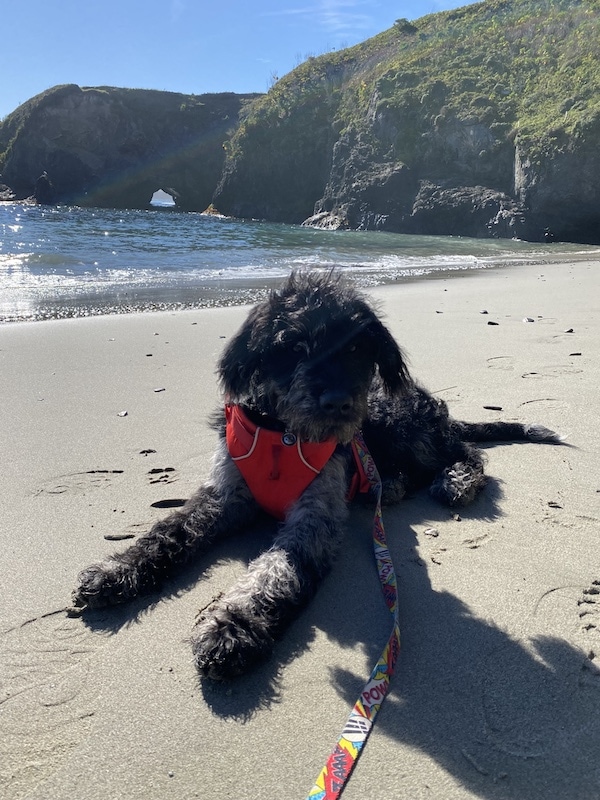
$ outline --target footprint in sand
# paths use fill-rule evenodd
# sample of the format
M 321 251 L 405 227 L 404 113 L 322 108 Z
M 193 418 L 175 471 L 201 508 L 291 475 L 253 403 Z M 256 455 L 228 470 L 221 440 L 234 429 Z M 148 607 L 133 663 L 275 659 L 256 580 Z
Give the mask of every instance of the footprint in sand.
M 149 470 L 148 474 L 150 478 L 150 484 L 169 484 L 178 480 L 178 477 L 175 468 L 171 467 L 165 467 L 163 468 L 154 468 Z
M 480 535 L 464 539 L 459 543 L 452 538 L 442 542 L 440 540 L 440 534 L 438 530 L 429 526 L 423 532 L 424 536 L 420 541 L 425 558 L 437 565 L 442 564 L 446 555 L 450 555 L 460 547 L 465 547 L 469 549 L 477 549 L 481 547 L 492 539 L 493 535 L 488 533 L 484 533 Z
M 557 376 L 575 374 L 583 372 L 582 369 L 569 365 L 547 365 L 542 367 L 537 371 L 524 372 L 521 377 L 528 379 L 537 379 L 559 377 Z
M 486 359 L 488 368 L 493 369 L 499 370 L 510 371 L 514 369 L 514 358 L 510 356 L 499 356 Z
M 585 769 L 596 760 L 592 754 L 600 747 L 600 651 L 600 640 L 597 649 L 577 631 L 574 616 L 592 608 L 581 620 L 588 616 L 600 626 L 600 582 L 595 582 L 582 594 L 579 587 L 558 587 L 547 592 L 540 598 L 533 614 L 532 634 L 506 642 L 484 660 L 481 666 L 483 687 L 482 700 L 486 737 L 495 749 L 518 759 L 545 758 L 567 763 L 572 758 L 573 748 L 578 749 Z
M 477 549 L 487 542 L 492 538 L 490 533 L 483 533 L 483 534 L 462 540 L 462 544 L 469 549 Z
M 91 489 L 96 489 L 103 488 L 112 484 L 119 476 L 123 475 L 124 470 L 97 469 L 84 472 L 74 473 L 58 476 L 50 479 L 34 492 L 35 495 L 46 494 L 55 495 L 69 493 L 83 493 Z
M 586 648 L 587 657 L 583 663 L 579 678 L 579 685 L 588 688 L 593 688 L 596 692 L 600 692 L 600 580 L 594 580 L 583 592 L 578 601 L 578 610 L 581 636 Z
M 596 638 L 598 647 L 600 652 L 600 580 L 594 580 L 588 588 L 584 589 L 582 594 L 578 601 L 579 615 L 581 622 L 582 631 Z
M 0 793 L 1 797 L 24 798 L 42 780 L 52 774 L 90 732 L 98 699 L 99 688 L 88 676 L 91 660 L 103 638 L 102 634 L 92 633 L 77 620 L 70 620 L 60 614 L 36 619 L 0 634 L 0 779 Z
M 112 541 L 116 542 L 121 541 L 125 541 L 135 539 L 149 532 L 152 527 L 152 521 L 147 521 L 141 522 L 132 523 L 120 532 L 113 532 L 104 534 L 104 539 L 108 541 Z
M 553 325 L 559 322 L 558 318 L 550 317 L 536 317 L 536 325 Z
M 570 408 L 570 404 L 557 398 L 547 397 L 549 398 L 539 398 L 525 401 L 519 404 L 519 407 L 526 407 L 532 410 L 542 409 L 543 410 L 567 410 Z

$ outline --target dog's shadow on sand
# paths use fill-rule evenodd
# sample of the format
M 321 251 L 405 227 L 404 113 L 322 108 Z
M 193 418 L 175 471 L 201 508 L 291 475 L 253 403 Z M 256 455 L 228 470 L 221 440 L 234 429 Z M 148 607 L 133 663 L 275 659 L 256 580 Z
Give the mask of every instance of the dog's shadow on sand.
M 272 657 L 246 675 L 222 683 L 201 679 L 200 684 L 205 701 L 217 716 L 245 720 L 279 700 L 286 667 L 304 652 L 310 649 L 318 630 L 325 632 L 329 638 L 346 648 L 363 647 L 373 665 L 383 649 L 386 625 L 391 631 L 391 619 L 384 603 L 377 575 L 371 536 L 374 508 L 370 503 L 355 503 L 351 506 L 350 521 L 341 549 L 330 574 L 326 577 L 315 598 L 301 612 L 277 643 Z M 263 544 L 257 547 L 254 534 L 247 538 L 252 539 L 252 552 L 240 550 L 241 543 L 236 536 L 227 544 L 220 546 L 218 560 L 230 557 L 244 557 L 248 561 L 270 543 L 273 527 L 263 523 L 255 529 Z M 499 482 L 490 480 L 485 492 L 469 510 L 470 515 L 487 520 L 499 517 L 498 502 L 502 494 Z M 428 520 L 448 519 L 449 511 L 420 493 L 399 506 L 384 507 L 384 522 L 392 511 L 406 524 L 403 512 L 415 504 L 425 504 Z M 358 694 L 366 679 L 355 679 L 350 687 Z M 414 552 L 411 558 L 423 566 L 423 562 Z M 392 532 L 391 539 L 398 535 Z
M 476 796 L 493 799 L 538 800 L 582 800 L 600 796 L 600 671 L 594 651 L 584 651 L 552 632 L 552 615 L 572 612 L 572 629 L 580 623 L 577 590 L 557 590 L 532 609 L 531 632 L 522 629 L 517 637 L 478 617 L 453 593 L 433 589 L 430 577 L 436 566 L 427 569 L 420 557 L 416 532 L 436 511 L 427 499 L 421 498 L 385 513 L 386 529 L 399 580 L 401 652 L 390 695 L 376 721 L 376 730 L 436 761 L 447 773 Z M 352 707 L 365 679 L 340 667 L 332 671 L 330 682 Z M 515 597 L 497 596 L 498 604 L 519 602 Z M 370 664 L 378 656 L 378 648 L 369 648 Z M 353 613 L 360 613 L 361 597 L 357 597 Z M 327 628 L 330 637 L 336 638 L 332 620 Z
M 395 507 L 384 509 L 385 528 L 398 579 L 402 648 L 392 686 L 374 729 L 436 761 L 464 789 L 489 800 L 581 800 L 600 796 L 600 673 L 595 656 L 552 634 L 552 617 L 558 612 L 572 614 L 573 629 L 580 623 L 577 589 L 558 590 L 538 604 L 531 635 L 524 629 L 517 638 L 473 613 L 460 599 L 449 592 L 434 590 L 430 577 L 437 565 L 425 563 L 419 543 L 424 528 L 435 530 L 436 521 L 447 520 L 450 512 L 429 499 L 423 492 Z M 381 597 L 369 533 L 373 513 L 367 508 L 353 507 L 347 539 L 335 566 L 315 598 L 277 645 L 272 659 L 249 675 L 225 685 L 203 682 L 203 696 L 216 716 L 245 719 L 278 700 L 286 665 L 311 646 L 318 629 L 343 648 L 362 648 L 371 670 L 381 652 L 391 629 L 391 619 Z M 314 701 L 322 702 L 325 691 L 337 692 L 345 698 L 349 713 L 369 674 L 357 674 L 341 666 L 322 673 L 330 688 L 322 687 Z M 500 484 L 492 482 L 472 506 L 460 513 L 465 518 L 481 521 L 482 529 L 499 516 Z M 498 604 L 515 602 L 515 597 L 497 597 Z M 461 546 L 460 524 L 457 520 L 457 546 Z M 340 733 L 346 719 L 339 719 Z
M 401 639 L 401 652 L 392 687 L 374 727 L 380 733 L 436 761 L 457 783 L 476 796 L 496 800 L 585 800 L 600 796 L 600 673 L 596 656 L 555 635 L 510 635 L 492 623 L 475 616 L 459 598 L 446 591 L 435 591 L 430 580 L 437 563 L 422 556 L 423 529 L 429 528 L 435 536 L 435 523 L 449 518 L 449 511 L 420 493 L 397 506 L 384 508 L 385 528 L 398 579 Z M 285 667 L 312 647 L 318 630 L 344 649 L 362 649 L 371 670 L 391 631 L 391 620 L 382 598 L 375 567 L 370 533 L 373 510 L 353 505 L 349 527 L 339 558 L 317 595 L 277 643 L 271 660 L 232 682 L 199 681 L 203 697 L 215 716 L 244 721 L 281 700 Z M 228 558 L 252 559 L 269 544 L 273 528 L 262 524 L 252 534 L 227 539 L 170 585 L 160 598 L 185 592 L 217 563 Z M 321 702 L 327 690 L 344 696 L 349 712 L 368 677 L 340 666 L 323 672 L 323 683 L 314 702 Z M 500 484 L 492 481 L 472 506 L 460 512 L 463 518 L 480 521 L 482 528 L 499 517 Z M 87 620 L 89 627 L 114 629 L 133 622 L 160 599 L 155 597 Z M 552 630 L 552 617 L 561 603 L 573 617 L 573 629 L 580 623 L 575 589 L 562 593 L 557 589 L 552 602 L 538 604 L 537 614 L 546 615 L 542 626 L 537 618 L 531 628 Z M 516 602 L 514 597 L 498 596 L 497 603 Z M 457 521 L 457 543 L 460 547 L 460 525 Z M 346 719 L 339 719 L 340 733 Z

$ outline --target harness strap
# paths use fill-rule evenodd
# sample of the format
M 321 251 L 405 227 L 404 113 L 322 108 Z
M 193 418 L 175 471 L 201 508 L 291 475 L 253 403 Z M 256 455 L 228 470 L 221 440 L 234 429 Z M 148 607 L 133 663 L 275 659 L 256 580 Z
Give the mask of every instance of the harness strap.
M 339 797 L 351 774 L 374 723 L 377 714 L 387 693 L 400 649 L 400 636 L 398 614 L 396 575 L 384 533 L 381 503 L 382 488 L 381 480 L 374 461 L 367 448 L 361 434 L 356 433 L 352 442 L 352 446 L 377 497 L 373 526 L 373 537 L 374 551 L 385 602 L 393 618 L 393 627 L 387 643 L 380 657 L 353 708 L 338 740 L 325 765 L 308 795 L 306 800 L 334 800 Z

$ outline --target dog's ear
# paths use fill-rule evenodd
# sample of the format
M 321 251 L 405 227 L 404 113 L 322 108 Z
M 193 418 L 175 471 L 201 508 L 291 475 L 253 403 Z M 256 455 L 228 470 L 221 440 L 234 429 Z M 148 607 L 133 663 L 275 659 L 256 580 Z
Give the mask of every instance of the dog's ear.
M 225 396 L 229 399 L 236 399 L 242 397 L 250 392 L 252 377 L 259 367 L 261 360 L 261 350 L 253 345 L 253 328 L 256 322 L 255 315 L 251 313 L 240 329 L 226 347 L 218 363 L 217 370 Z
M 367 328 L 376 345 L 376 360 L 385 390 L 390 394 L 397 394 L 408 392 L 412 385 L 412 379 L 409 372 L 401 349 L 389 331 L 375 315 Z

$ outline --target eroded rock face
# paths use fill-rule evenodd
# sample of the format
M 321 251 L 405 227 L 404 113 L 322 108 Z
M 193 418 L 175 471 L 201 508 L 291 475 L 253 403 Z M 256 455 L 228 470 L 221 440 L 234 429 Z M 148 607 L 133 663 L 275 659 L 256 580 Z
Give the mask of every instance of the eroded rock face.
M 479 167 L 472 165 L 471 158 L 481 143 L 467 131 L 459 132 L 456 124 L 446 142 L 438 135 L 434 148 L 428 143 L 428 152 L 416 170 L 399 161 L 387 161 L 378 154 L 378 142 L 372 138 L 346 132 L 333 147 L 333 161 L 323 197 L 316 202 L 313 215 L 302 224 L 327 229 L 381 230 L 411 234 L 452 235 L 510 238 L 523 236 L 525 229 L 524 210 L 514 198 L 499 189 L 474 183 L 481 176 Z M 440 153 L 451 153 L 451 159 L 441 157 Z M 452 175 L 444 166 L 452 162 Z M 502 184 L 502 179 L 497 177 L 491 183 Z M 462 183 L 471 180 L 472 185 Z
M 6 118 L 0 127 L 0 169 L 2 180 L 19 200 L 42 193 L 44 202 L 61 202 L 119 208 L 147 208 L 154 191 L 161 188 L 173 195 L 179 208 L 201 211 L 210 203 L 223 166 L 224 156 L 223 143 L 228 133 L 237 122 L 241 104 L 253 97 L 233 94 L 188 95 L 148 90 L 132 90 L 109 87 L 81 88 L 74 84 L 52 89 L 30 100 Z M 47 180 L 42 186 L 38 181 L 45 172 Z M 48 183 L 54 188 L 52 198 L 48 190 Z
M 600 150 L 599 71 L 587 69 L 597 58 L 600 9 L 572 0 L 545 0 L 543 14 L 536 0 L 513 0 L 509 3 L 481 3 L 425 17 L 410 24 L 401 19 L 390 29 L 355 47 L 307 60 L 251 106 L 247 118 L 233 133 L 215 203 L 223 212 L 295 223 L 304 209 L 304 224 L 325 228 L 372 229 L 421 234 L 516 237 L 542 242 L 548 227 L 557 240 L 600 243 Z
M 455 235 L 483 238 L 519 238 L 542 242 L 547 227 L 561 240 L 600 243 L 600 150 L 593 144 L 600 135 L 600 118 L 588 121 L 588 129 L 579 136 L 570 138 L 534 164 L 522 151 L 518 141 L 506 135 L 506 126 L 453 118 L 420 122 L 416 144 L 406 163 L 398 157 L 402 144 L 411 134 L 402 118 L 387 112 L 385 121 L 375 115 L 363 130 L 345 129 L 332 144 L 330 163 L 324 156 L 322 143 L 318 154 L 321 164 L 321 191 L 317 182 L 313 182 L 313 197 L 318 193 L 312 213 L 301 224 L 327 229 L 381 230 L 408 234 Z M 244 171 L 256 166 L 255 141 L 250 133 L 240 154 L 226 165 L 227 192 L 216 192 L 216 204 L 227 213 L 296 222 L 298 194 L 289 183 L 270 181 L 269 174 L 293 170 L 296 154 L 292 146 L 286 154 L 274 146 L 261 145 L 270 155 L 261 170 L 261 198 L 255 198 L 257 185 Z M 235 206 L 229 205 L 229 198 L 235 198 Z
M 527 238 L 537 238 L 538 231 L 548 227 L 560 240 L 596 244 L 600 243 L 600 112 L 589 117 L 579 128 L 578 135 L 564 139 L 559 148 L 535 165 L 517 146 L 515 154 L 515 195 L 521 205 L 527 209 Z

